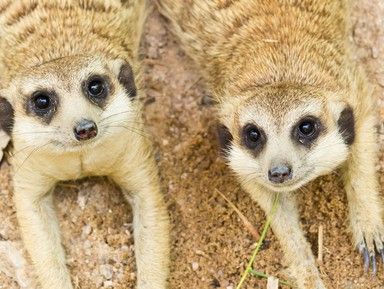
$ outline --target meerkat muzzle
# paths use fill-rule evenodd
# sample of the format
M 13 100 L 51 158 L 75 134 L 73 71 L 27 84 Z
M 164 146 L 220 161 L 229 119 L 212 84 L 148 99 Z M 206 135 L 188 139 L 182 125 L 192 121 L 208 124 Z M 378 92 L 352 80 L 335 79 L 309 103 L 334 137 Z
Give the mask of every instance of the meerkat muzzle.
M 93 138 L 97 136 L 98 131 L 96 123 L 94 121 L 83 119 L 75 126 L 74 130 L 74 134 L 77 140 L 82 141 L 88 140 Z

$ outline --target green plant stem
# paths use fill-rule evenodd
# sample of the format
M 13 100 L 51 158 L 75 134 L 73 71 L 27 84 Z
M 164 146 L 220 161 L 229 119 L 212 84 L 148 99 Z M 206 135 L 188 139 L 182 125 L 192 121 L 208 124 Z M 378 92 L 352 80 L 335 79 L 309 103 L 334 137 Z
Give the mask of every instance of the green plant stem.
M 261 278 L 266 278 L 266 279 L 270 277 L 271 276 L 267 274 L 262 272 L 251 269 L 249 273 L 254 276 Z M 288 286 L 292 288 L 297 288 L 294 285 L 289 282 L 285 280 L 279 279 L 279 282 L 280 284 Z
M 264 225 L 262 233 L 259 240 L 256 244 L 256 247 L 249 261 L 245 270 L 242 275 L 241 279 L 236 288 L 236 289 L 240 289 L 242 286 L 248 275 L 252 269 L 252 266 L 257 255 L 265 238 L 270 226 L 270 224 L 276 211 L 280 194 L 281 193 L 276 193 L 273 203 L 271 211 L 269 215 L 267 215 L 267 219 L 265 225 Z

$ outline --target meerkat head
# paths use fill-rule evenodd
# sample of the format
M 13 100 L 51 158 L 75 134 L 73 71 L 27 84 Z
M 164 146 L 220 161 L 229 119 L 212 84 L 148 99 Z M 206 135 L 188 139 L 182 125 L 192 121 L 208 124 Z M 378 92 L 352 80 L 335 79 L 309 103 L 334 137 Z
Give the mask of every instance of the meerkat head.
M 24 70 L 13 77 L 9 85 L 0 91 L 3 110 L 3 125 L 8 123 L 6 132 L 10 133 L 14 142 L 20 142 L 26 146 L 70 151 L 79 150 L 117 136 L 128 127 L 132 126 L 139 113 L 138 105 L 135 99 L 137 92 L 132 68 L 127 62 L 120 60 L 110 60 L 99 57 L 72 56 L 58 59 L 35 67 Z M 6 119 L 6 111 L 11 111 Z
M 233 101 L 223 101 L 221 105 L 221 118 L 223 124 L 219 126 L 219 138 L 230 166 L 242 181 L 248 184 L 257 183 L 273 191 L 288 192 L 297 189 L 306 183 L 321 175 L 326 174 L 336 169 L 347 158 L 348 150 L 354 139 L 354 118 L 352 109 L 341 101 L 335 101 L 338 97 L 336 93 L 326 92 L 316 89 L 286 86 L 280 86 L 254 89 L 241 97 L 233 97 Z

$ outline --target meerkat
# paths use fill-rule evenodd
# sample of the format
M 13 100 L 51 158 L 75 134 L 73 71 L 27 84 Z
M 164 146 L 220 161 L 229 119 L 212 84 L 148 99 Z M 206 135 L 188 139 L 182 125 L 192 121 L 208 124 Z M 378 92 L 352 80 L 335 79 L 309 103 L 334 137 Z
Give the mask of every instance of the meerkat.
M 126 198 L 132 204 L 136 264 L 137 270 L 137 289 L 152 289 L 167 288 L 169 249 L 169 224 L 167 210 L 161 193 L 157 168 L 154 160 L 151 142 L 145 131 L 142 114 L 143 87 L 138 54 L 140 38 L 147 9 L 145 0 L 120 1 L 116 0 L 28 0 L 4 1 L 0 5 L 0 69 L 1 73 L 0 106 L 0 129 L 3 148 L 10 139 L 12 144 L 9 156 L 13 174 L 14 199 L 17 216 L 24 243 L 33 264 L 38 281 L 43 289 L 72 289 L 70 274 L 66 266 L 65 254 L 61 242 L 59 227 L 53 203 L 53 189 L 57 182 L 92 176 L 107 176 L 120 186 Z
M 300 227 L 294 192 L 313 179 L 341 168 L 349 205 L 349 215 L 354 243 L 363 256 L 366 271 L 372 264 L 372 271 L 376 273 L 376 254 L 383 256 L 384 229 L 382 219 L 382 205 L 379 197 L 377 180 L 375 174 L 376 147 L 374 103 L 372 92 L 362 71 L 353 60 L 352 46 L 348 41 L 350 0 L 262 0 L 252 1 L 242 0 L 186 1 L 156 0 L 159 10 L 168 20 L 170 28 L 178 38 L 183 48 L 194 61 L 204 77 L 218 105 L 219 125 L 219 138 L 229 165 L 237 176 L 242 186 L 268 215 L 270 211 L 275 194 L 280 193 L 279 207 L 272 223 L 272 228 L 283 249 L 289 269 L 299 288 L 327 288 L 317 269 L 315 259 Z

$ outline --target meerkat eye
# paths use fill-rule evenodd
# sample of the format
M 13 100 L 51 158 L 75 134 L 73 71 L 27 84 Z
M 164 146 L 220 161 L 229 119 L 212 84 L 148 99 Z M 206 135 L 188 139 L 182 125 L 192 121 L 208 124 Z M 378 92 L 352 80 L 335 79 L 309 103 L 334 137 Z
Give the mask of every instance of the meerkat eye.
M 299 130 L 301 135 L 306 137 L 310 136 L 314 134 L 316 130 L 316 126 L 315 122 L 311 121 L 303 121 L 299 126 Z
M 109 85 L 107 81 L 104 77 L 96 75 L 95 76 L 91 76 L 83 85 L 83 90 L 85 95 L 89 97 L 93 102 L 95 102 L 100 105 L 105 99 L 107 96 L 109 91 Z
M 299 121 L 294 130 L 293 134 L 295 139 L 298 141 L 302 144 L 307 145 L 314 141 L 318 136 L 320 132 L 321 125 L 319 120 L 317 118 L 313 117 L 307 117 Z
M 51 103 L 51 100 L 49 95 L 43 92 L 40 92 L 33 96 L 33 103 L 35 108 L 39 110 L 46 110 L 50 107 Z
M 35 112 L 38 116 L 43 116 L 49 113 L 52 109 L 55 103 L 54 98 L 55 98 L 55 94 L 51 92 L 43 91 L 36 91 L 32 96 L 30 100 L 30 106 L 31 110 Z
M 42 118 L 47 122 L 52 118 L 57 108 L 58 102 L 58 98 L 57 94 L 53 91 L 37 91 L 32 94 L 28 101 L 26 109 L 28 114 L 32 113 Z
M 262 132 L 253 124 L 248 124 L 244 126 L 242 133 L 242 137 L 244 145 L 250 149 L 254 150 L 255 149 L 261 145 L 264 141 L 263 140 L 264 138 Z
M 88 90 L 89 94 L 93 96 L 94 97 L 100 97 L 103 93 L 105 89 L 105 87 L 104 82 L 100 79 L 95 79 L 91 81 L 90 81 L 88 85 Z

